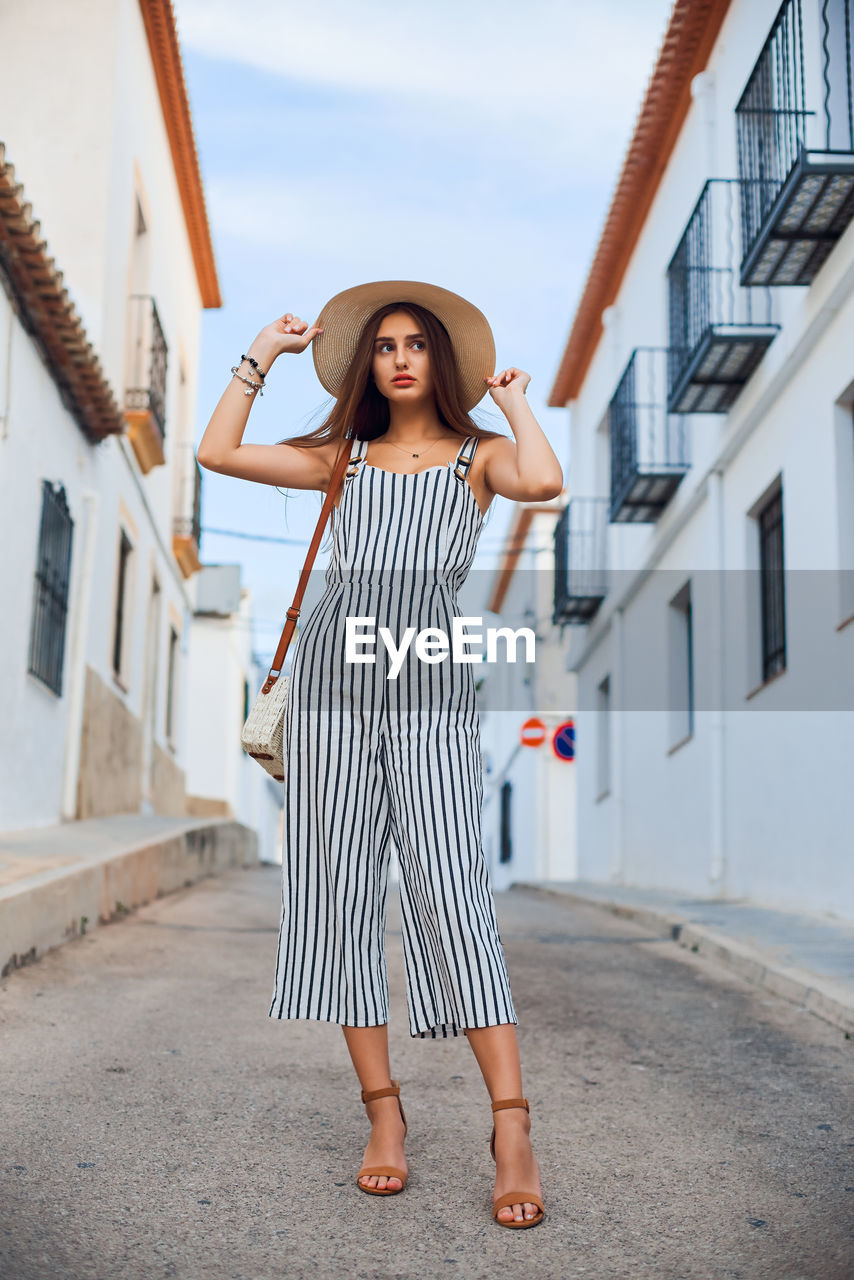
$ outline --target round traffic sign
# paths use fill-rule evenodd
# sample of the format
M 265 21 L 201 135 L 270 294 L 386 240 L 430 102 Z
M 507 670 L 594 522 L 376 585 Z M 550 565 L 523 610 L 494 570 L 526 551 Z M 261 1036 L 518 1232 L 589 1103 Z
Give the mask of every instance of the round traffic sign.
M 552 748 L 558 759 L 569 762 L 575 759 L 575 728 L 573 720 L 568 720 L 557 727 L 552 738 Z
M 531 717 L 522 724 L 520 736 L 522 746 L 537 747 L 542 745 L 545 740 L 547 729 L 545 722 L 537 717 Z

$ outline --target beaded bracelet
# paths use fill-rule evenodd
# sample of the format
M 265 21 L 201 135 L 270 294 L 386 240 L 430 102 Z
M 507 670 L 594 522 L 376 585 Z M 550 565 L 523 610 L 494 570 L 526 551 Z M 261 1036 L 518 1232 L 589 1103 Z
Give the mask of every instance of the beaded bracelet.
M 248 389 L 243 393 L 247 396 L 253 395 L 253 390 L 257 390 L 263 397 L 263 388 L 262 384 L 255 381 L 240 374 L 238 370 L 240 366 L 232 366 L 231 371 L 234 376 L 238 378 L 246 384 Z
M 241 357 L 241 361 L 247 361 L 252 365 L 263 381 L 266 377 L 265 372 L 260 367 L 256 359 L 244 354 Z

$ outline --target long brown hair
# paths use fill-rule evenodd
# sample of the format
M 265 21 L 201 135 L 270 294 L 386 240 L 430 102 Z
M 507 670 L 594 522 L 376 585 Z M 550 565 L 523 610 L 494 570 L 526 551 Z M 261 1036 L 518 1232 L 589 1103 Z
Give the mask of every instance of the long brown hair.
M 444 325 L 433 312 L 419 304 L 401 301 L 384 304 L 371 315 L 364 325 L 353 357 L 339 390 L 334 406 L 321 424 L 312 431 L 278 442 L 308 447 L 319 446 L 349 434 L 355 438 L 371 440 L 386 434 L 390 420 L 389 402 L 379 391 L 371 376 L 375 338 L 385 317 L 400 309 L 412 315 L 427 338 L 437 414 L 443 425 L 462 440 L 469 436 L 493 438 L 501 434 L 478 426 L 463 406 L 457 365 L 450 337 Z

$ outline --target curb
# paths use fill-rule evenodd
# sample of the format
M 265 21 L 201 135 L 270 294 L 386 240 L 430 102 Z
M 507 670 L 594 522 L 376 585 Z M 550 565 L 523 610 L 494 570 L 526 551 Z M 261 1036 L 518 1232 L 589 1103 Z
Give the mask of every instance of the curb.
M 686 949 L 715 959 L 747 981 L 814 1014 L 843 1032 L 849 1037 L 854 1036 L 854 995 L 829 980 L 799 968 L 775 963 L 754 948 L 671 911 L 623 903 L 578 892 L 560 890 L 528 882 L 515 881 L 512 887 L 536 892 L 556 899 L 600 908 L 614 915 L 629 919 Z
M 120 848 L 71 860 L 67 865 L 35 873 L 0 889 L 0 980 L 9 976 L 13 971 L 38 960 L 44 953 L 96 927 L 125 917 L 132 909 L 228 869 L 258 864 L 257 833 L 232 819 L 206 819 L 192 826 L 184 822 L 159 835 L 130 841 Z

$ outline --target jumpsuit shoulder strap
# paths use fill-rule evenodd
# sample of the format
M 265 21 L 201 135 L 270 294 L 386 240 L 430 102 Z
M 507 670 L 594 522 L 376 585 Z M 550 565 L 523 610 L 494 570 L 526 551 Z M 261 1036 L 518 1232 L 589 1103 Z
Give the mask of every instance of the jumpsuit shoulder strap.
M 465 480 L 473 460 L 478 441 L 478 437 L 467 437 L 464 441 L 459 451 L 455 462 L 454 475 L 460 480 Z
M 356 438 L 352 441 L 348 467 L 345 473 L 346 479 L 356 474 L 358 468 L 357 464 L 363 460 L 366 448 L 366 441 L 362 439 Z

